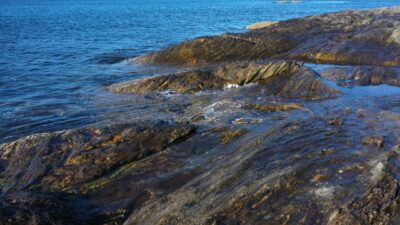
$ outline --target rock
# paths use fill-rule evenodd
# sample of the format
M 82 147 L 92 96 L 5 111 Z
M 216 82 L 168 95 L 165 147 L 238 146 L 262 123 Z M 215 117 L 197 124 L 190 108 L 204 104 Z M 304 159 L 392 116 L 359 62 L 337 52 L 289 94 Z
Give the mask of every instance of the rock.
M 367 145 L 374 145 L 378 147 L 383 147 L 384 141 L 384 137 L 380 136 L 372 136 L 374 137 L 369 137 L 365 138 L 362 140 L 362 144 Z
M 282 111 L 286 111 L 294 109 L 299 109 L 303 108 L 303 105 L 294 103 L 290 104 L 278 104 L 266 105 L 252 104 L 248 104 L 242 107 L 245 109 L 254 110 L 264 111 L 267 112 Z
M 364 118 L 368 116 L 368 111 L 364 109 L 358 109 L 356 112 L 357 116 L 361 118 Z
M 247 28 L 244 29 L 250 30 L 254 30 L 262 28 L 268 27 L 270 26 L 279 23 L 276 21 L 264 21 L 262 22 L 258 22 L 251 24 L 245 27 Z
M 88 223 L 90 216 L 81 214 L 77 209 L 79 208 L 83 210 L 88 209 L 88 205 L 84 199 L 71 195 L 42 193 L 28 192 L 16 192 L 16 193 L 0 196 L 0 224 L 15 225 L 30 225 L 53 224 L 60 224 L 83 225 Z
M 205 70 L 199 70 L 181 73 L 147 78 L 130 81 L 124 83 L 111 85 L 108 89 L 113 92 L 118 93 L 130 93 L 143 94 L 153 92 L 167 91 L 167 90 L 181 93 L 194 92 L 202 90 L 212 90 L 223 89 L 224 86 L 233 84 L 241 86 L 246 84 L 257 83 L 262 86 L 267 94 L 274 95 L 286 98 L 319 99 L 332 97 L 340 93 L 339 92 L 327 86 L 320 81 L 317 74 L 309 68 L 295 62 L 289 61 L 270 61 L 265 63 L 243 62 L 226 64 L 213 69 Z
M 395 86 L 400 86 L 400 73 L 398 69 L 394 68 L 387 67 L 365 66 L 356 66 L 354 67 L 337 67 L 327 68 L 320 72 L 321 76 L 329 80 L 337 82 L 340 86 L 351 86 L 358 85 L 362 86 L 373 85 L 378 85 L 385 84 Z
M 262 119 L 256 118 L 247 118 L 239 117 L 241 118 L 236 118 L 236 119 L 232 121 L 232 124 L 238 125 L 249 124 L 256 124 L 262 122 Z
M 194 131 L 194 127 L 187 124 L 170 123 L 161 121 L 157 122 L 148 121 L 141 124 L 125 124 L 102 127 L 95 127 L 34 135 L 10 143 L 0 144 L 0 156 L 3 161 L 4 169 L 0 175 L 1 182 L 9 185 L 0 185 L 4 191 L 28 189 L 34 186 L 46 190 L 63 190 L 72 189 L 78 185 L 89 182 L 110 172 L 128 163 L 139 160 L 152 154 L 157 153 L 176 143 L 189 137 Z
M 371 130 L 363 129 L 370 118 L 386 125 L 372 131 L 384 135 L 388 148 L 398 143 L 397 118 L 380 115 L 381 109 L 369 110 L 368 118 L 359 118 L 354 112 L 346 117 L 346 123 L 336 127 L 327 125 L 330 118 L 334 118 L 348 105 L 341 105 L 343 98 L 327 101 L 307 102 L 307 109 L 285 113 L 276 112 L 277 120 L 263 113 L 240 110 L 227 120 L 229 125 L 221 126 L 220 122 L 200 124 L 195 133 L 192 124 L 154 121 L 87 128 L 34 135 L 1 145 L 0 176 L 0 224 L 57 224 L 152 224 L 285 224 L 346 224 L 349 220 L 362 224 L 396 224 L 397 204 L 399 200 L 397 178 L 400 172 L 399 157 L 395 149 L 388 151 L 373 147 L 360 148 L 360 143 L 355 137 L 371 135 Z M 230 125 L 233 118 L 251 118 L 254 112 L 262 122 L 251 124 Z M 355 104 L 360 104 L 357 99 L 350 99 L 350 105 Z M 378 102 L 394 100 L 387 98 L 381 98 Z M 328 136 L 324 135 L 327 131 L 336 131 Z
M 400 155 L 400 144 L 395 145 L 392 149 L 392 151 L 396 154 Z
M 340 117 L 336 117 L 331 119 L 330 118 L 329 123 L 330 125 L 339 126 L 343 125 L 343 122 L 341 118 Z
M 245 33 L 233 34 L 228 34 L 198 38 L 175 45 L 163 50 L 136 58 L 134 62 L 156 64 L 193 65 L 200 65 L 241 60 L 254 60 L 272 58 L 280 58 L 302 60 L 307 62 L 355 65 L 400 66 L 400 44 L 398 40 L 400 22 L 400 7 L 393 7 L 363 11 L 346 11 L 283 21 L 271 26 Z
M 206 90 L 223 89 L 225 81 L 219 77 L 215 76 L 211 71 L 196 70 L 198 71 L 195 71 L 152 77 L 130 81 L 118 84 L 113 84 L 107 89 L 116 93 L 132 93 L 143 94 L 152 92 L 173 91 L 180 93 L 196 92 Z
M 338 129 L 342 131 L 327 138 L 323 134 L 326 130 L 326 119 L 315 118 L 302 121 L 292 121 L 276 126 L 269 124 L 255 125 L 255 130 L 249 130 L 245 135 L 240 137 L 240 141 L 230 142 L 229 147 L 223 147 L 212 150 L 209 140 L 202 142 L 207 152 L 189 161 L 191 166 L 197 162 L 201 164 L 204 169 L 202 173 L 176 191 L 170 193 L 166 198 L 156 199 L 131 213 L 125 224 L 133 225 L 138 224 L 282 224 L 346 224 L 350 222 L 362 224 L 388 224 L 398 211 L 397 204 L 399 197 L 397 190 L 398 186 L 396 181 L 398 165 L 398 158 L 388 159 L 388 152 L 378 150 L 374 148 L 366 148 L 361 152 L 355 150 L 359 143 L 354 141 L 354 135 L 359 134 L 359 127 L 347 122 Z M 326 146 L 335 146 L 336 150 L 323 153 Z M 197 161 L 205 157 L 209 157 L 204 161 Z M 187 146 L 198 146 L 191 143 Z M 338 173 L 338 168 L 343 171 Z M 223 128 L 218 132 L 224 132 Z
M 246 129 L 232 129 L 234 130 L 229 129 L 227 130 L 222 131 L 220 135 L 219 134 L 220 142 L 223 144 L 228 144 L 238 138 L 244 135 L 248 132 Z
M 336 215 L 329 221 L 328 225 L 341 224 L 390 224 L 391 220 L 390 218 L 396 213 L 397 206 L 399 198 L 397 194 L 396 194 L 398 187 L 397 181 L 393 177 L 386 173 L 382 175 L 382 176 L 374 187 L 371 187 L 370 191 L 366 193 L 363 197 L 355 200 L 346 206 Z

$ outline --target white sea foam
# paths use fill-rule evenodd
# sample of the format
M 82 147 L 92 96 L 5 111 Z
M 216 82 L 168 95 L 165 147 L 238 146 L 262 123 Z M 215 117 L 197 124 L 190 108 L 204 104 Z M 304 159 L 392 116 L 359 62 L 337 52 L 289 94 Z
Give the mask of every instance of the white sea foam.
M 229 113 L 235 112 L 241 108 L 242 104 L 238 102 L 234 102 L 225 100 L 221 101 L 219 101 L 212 104 L 203 108 L 204 115 L 206 119 L 214 119 L 219 116 L 224 114 Z
M 335 188 L 332 186 L 324 186 L 319 188 L 318 187 L 315 191 L 314 189 L 314 194 L 320 197 L 328 198 L 332 197 L 335 191 Z
M 170 90 L 164 91 L 163 91 L 159 93 L 168 98 L 174 97 L 178 95 L 179 95 L 179 93 L 175 91 Z
M 224 87 L 224 89 L 238 88 L 240 86 L 237 84 L 226 84 Z
M 371 177 L 371 182 L 375 183 L 379 181 L 383 175 L 384 171 L 384 164 L 381 162 L 377 162 L 379 163 L 376 163 L 373 167 L 370 172 L 372 176 Z

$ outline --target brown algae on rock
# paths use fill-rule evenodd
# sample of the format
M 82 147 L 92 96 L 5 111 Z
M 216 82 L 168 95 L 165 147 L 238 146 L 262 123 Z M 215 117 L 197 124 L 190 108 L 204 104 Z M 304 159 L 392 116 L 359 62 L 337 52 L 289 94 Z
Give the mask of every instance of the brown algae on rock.
M 378 147 L 383 147 L 384 143 L 384 137 L 380 136 L 371 136 L 373 137 L 368 137 L 363 139 L 362 142 L 362 144 L 367 145 L 374 145 Z
M 220 142 L 223 144 L 228 144 L 238 138 L 244 135 L 248 132 L 246 129 L 237 129 L 233 130 L 230 130 L 222 131 L 220 135 L 219 134 Z
M 252 110 L 256 110 L 268 112 L 280 111 L 284 111 L 303 108 L 303 105 L 296 103 L 292 103 L 290 104 L 274 104 L 268 105 L 252 104 L 248 104 L 243 106 L 244 109 Z

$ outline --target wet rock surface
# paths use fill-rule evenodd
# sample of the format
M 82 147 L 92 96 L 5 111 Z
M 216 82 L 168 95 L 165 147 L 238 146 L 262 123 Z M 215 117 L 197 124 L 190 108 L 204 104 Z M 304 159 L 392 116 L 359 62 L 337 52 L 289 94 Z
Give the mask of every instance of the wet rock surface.
M 307 62 L 354 65 L 400 66 L 400 48 L 399 31 L 400 7 L 395 7 L 365 11 L 346 11 L 278 22 L 272 25 L 246 33 L 238 34 L 227 34 L 219 36 L 203 37 L 172 46 L 164 50 L 138 58 L 134 61 L 155 64 L 201 65 L 211 63 L 219 63 L 238 60 L 250 60 L 274 58 L 303 60 Z
M 299 104 L 277 104 L 265 105 L 253 104 L 250 104 L 243 106 L 243 108 L 251 110 L 256 110 L 269 112 L 280 111 L 284 111 L 303 108 L 303 105 Z
M 397 192 L 397 181 L 392 172 L 398 169 L 395 161 L 399 157 L 388 148 L 387 151 L 363 146 L 354 138 L 362 134 L 361 130 L 352 128 L 356 123 L 363 127 L 367 121 L 352 114 L 349 119 L 351 124 L 326 129 L 327 121 L 320 117 L 307 120 L 283 121 L 278 125 L 265 128 L 265 124 L 253 127 L 253 131 L 241 137 L 243 141 L 237 140 L 238 145 L 222 148 L 218 147 L 208 152 L 214 160 L 205 165 L 207 173 L 198 176 L 177 191 L 168 195 L 167 199 L 153 202 L 137 211 L 132 212 L 127 224 L 311 224 L 347 224 L 364 221 L 360 224 L 388 223 L 396 212 L 398 199 Z M 391 143 L 399 131 L 392 130 Z
M 58 191 L 74 189 L 77 185 L 91 181 L 125 164 L 133 162 L 162 151 L 169 146 L 190 136 L 194 131 L 194 127 L 186 124 L 177 124 L 166 122 L 143 121 L 143 124 L 126 124 L 95 128 L 85 128 L 52 133 L 46 133 L 29 136 L 15 142 L 2 144 L 0 153 L 4 168 L 1 178 L 3 184 L 2 189 L 4 191 L 28 189 L 33 186 L 46 190 Z M 150 147 L 147 143 L 152 143 Z
M 82 212 L 90 208 L 85 204 L 85 200 L 71 195 L 65 195 L 44 193 L 26 192 L 21 191 L 6 195 L 0 196 L 0 224 L 18 224 L 22 225 L 27 224 L 37 225 L 46 224 L 87 224 L 88 218 L 89 217 Z
M 118 93 L 130 93 L 143 94 L 153 92 L 172 91 L 180 93 L 196 92 L 206 90 L 221 90 L 228 85 L 235 85 L 242 86 L 248 84 L 258 84 L 262 87 L 253 88 L 255 93 L 260 92 L 259 88 L 263 89 L 264 94 L 274 95 L 289 98 L 319 99 L 333 97 L 340 92 L 323 84 L 319 79 L 319 75 L 311 69 L 295 62 L 289 61 L 272 61 L 263 63 L 245 62 L 240 62 L 222 65 L 214 69 L 200 70 L 134 80 L 119 84 L 110 85 L 109 90 Z
M 354 98 L 344 96 L 337 99 L 296 103 L 270 98 L 254 100 L 252 96 L 243 98 L 244 103 L 226 110 L 230 101 L 243 94 L 243 88 L 211 97 L 218 102 L 222 99 L 228 103 L 220 105 L 208 102 L 209 96 L 188 96 L 191 103 L 179 117 L 191 117 L 192 109 L 197 112 L 197 104 L 213 105 L 212 115 L 205 106 L 204 119 L 192 124 L 160 121 L 156 120 L 81 129 L 34 135 L 1 145 L 1 189 L 0 223 L 5 224 L 309 224 L 396 224 L 398 216 L 398 178 L 400 173 L 398 149 L 400 126 L 399 96 Z M 258 117 L 258 122 L 237 123 L 238 119 L 245 121 Z
M 400 92 L 385 93 L 387 85 L 398 86 L 398 68 L 381 66 L 398 64 L 398 37 L 397 32 L 399 8 L 355 12 L 349 11 L 280 22 L 245 34 L 234 34 L 196 39 L 138 59 L 153 63 L 192 64 L 220 63 L 117 84 L 107 87 L 111 91 L 132 99 L 132 104 L 138 105 L 135 111 L 111 115 L 99 124 L 83 128 L 33 135 L 0 145 L 0 224 L 124 224 L 129 225 L 200 224 L 399 224 L 400 130 Z M 307 65 L 291 60 L 276 60 L 254 61 L 250 60 L 276 56 L 311 61 L 329 62 L 332 55 L 335 63 L 364 64 L 354 67 Z M 351 89 L 361 87 L 364 93 L 352 94 Z M 367 94 L 374 87 L 376 95 Z M 384 36 L 374 35 L 377 31 Z

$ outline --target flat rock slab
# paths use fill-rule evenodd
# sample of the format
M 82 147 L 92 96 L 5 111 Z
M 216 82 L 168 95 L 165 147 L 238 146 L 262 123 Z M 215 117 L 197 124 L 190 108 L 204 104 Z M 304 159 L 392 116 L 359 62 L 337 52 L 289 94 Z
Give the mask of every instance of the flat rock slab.
M 190 124 L 161 121 L 152 121 L 87 128 L 34 135 L 1 145 L 1 162 L 0 185 L 2 189 L 0 209 L 0 222 L 7 224 L 32 224 L 36 221 L 53 224 L 231 224 L 386 224 L 398 222 L 398 177 L 400 173 L 398 138 L 400 134 L 400 116 L 393 104 L 398 98 L 366 99 L 350 99 L 346 101 L 342 98 L 320 101 L 302 101 L 303 103 L 260 105 L 248 104 L 244 106 L 265 120 L 261 123 L 249 124 L 231 124 L 223 127 L 208 125 L 200 128 Z M 246 116 L 249 112 L 244 112 L 241 117 Z

